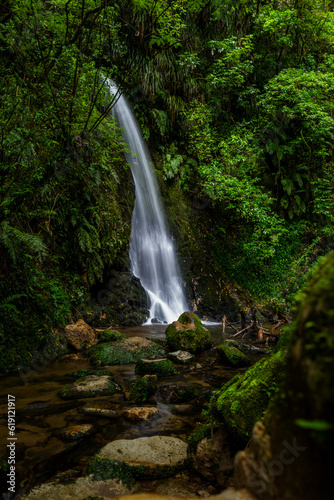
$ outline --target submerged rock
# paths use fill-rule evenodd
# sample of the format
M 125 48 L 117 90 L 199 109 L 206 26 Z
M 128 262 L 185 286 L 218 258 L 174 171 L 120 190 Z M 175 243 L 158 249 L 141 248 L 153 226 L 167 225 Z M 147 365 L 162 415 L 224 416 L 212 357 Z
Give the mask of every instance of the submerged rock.
M 134 407 L 123 412 L 122 416 L 128 420 L 133 422 L 137 422 L 143 420 L 147 420 L 151 418 L 159 413 L 159 410 L 155 407 Z
M 198 388 L 184 384 L 169 384 L 165 385 L 159 387 L 158 395 L 163 399 L 169 403 L 179 403 L 186 402 L 198 397 L 199 393 Z
M 171 361 L 167 359 L 149 360 L 151 359 L 142 359 L 137 362 L 135 368 L 135 374 L 154 374 L 160 377 L 171 375 L 176 373 L 175 367 Z
M 109 395 L 113 395 L 116 391 L 116 386 L 111 376 L 104 375 L 104 376 L 89 375 L 79 379 L 75 382 L 67 385 L 59 392 L 59 396 L 64 399 L 89 398 L 99 396 Z
M 249 366 L 251 363 L 250 359 L 237 348 L 233 346 L 226 342 L 224 342 L 217 347 L 217 351 L 220 359 L 223 364 L 228 366 L 235 367 L 242 367 Z
M 187 444 L 179 439 L 167 436 L 154 436 L 128 440 L 116 440 L 109 443 L 97 453 L 91 467 L 94 469 L 94 465 L 99 468 L 99 460 L 107 461 L 109 469 L 116 463 L 123 463 L 127 465 L 134 476 L 147 477 L 167 477 L 172 475 L 177 471 L 185 467 L 187 455 Z
M 76 425 L 65 428 L 56 432 L 57 437 L 65 441 L 73 441 L 78 440 L 85 436 L 89 435 L 92 431 L 93 429 L 93 425 L 89 424 L 84 424 L 80 425 Z
M 100 417 L 105 418 L 110 418 L 114 419 L 119 417 L 118 413 L 113 410 L 109 409 L 102 408 L 98 408 L 88 407 L 90 408 L 85 407 L 80 409 L 79 412 L 85 415 Z
M 165 350 L 155 343 L 140 337 L 132 337 L 110 343 L 103 343 L 92 346 L 87 352 L 91 360 L 91 362 L 94 366 L 107 365 L 116 365 L 133 363 L 140 359 L 146 358 L 151 359 L 160 356 L 165 355 Z
M 186 351 L 183 351 L 179 350 L 174 352 L 170 352 L 167 357 L 172 361 L 175 363 L 184 364 L 188 364 L 194 359 L 194 355 Z
M 157 389 L 157 375 L 145 375 L 144 377 L 140 378 L 135 381 L 131 381 L 127 383 L 123 390 L 125 399 L 133 403 L 141 403 L 145 402 L 152 396 L 156 393 Z
M 185 312 L 175 321 L 166 328 L 166 339 L 171 349 L 182 350 L 186 350 L 193 354 L 199 353 L 211 347 L 212 343 L 211 336 L 209 332 L 202 324 L 199 318 L 194 314 L 189 312 Z
M 76 324 L 72 325 L 67 325 L 65 328 L 65 336 L 70 345 L 79 351 L 83 346 L 83 344 L 87 343 L 89 344 L 93 344 L 97 343 L 97 337 L 94 331 L 83 319 L 79 319 Z

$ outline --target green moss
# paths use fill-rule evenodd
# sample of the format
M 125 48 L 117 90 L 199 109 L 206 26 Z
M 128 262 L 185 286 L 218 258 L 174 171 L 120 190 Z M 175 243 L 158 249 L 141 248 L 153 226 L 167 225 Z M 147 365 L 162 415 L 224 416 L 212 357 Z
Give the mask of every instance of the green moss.
M 125 396 L 127 400 L 133 403 L 142 403 L 146 402 L 148 398 L 156 393 L 157 387 L 157 377 L 154 375 L 149 375 L 131 382 L 130 382 L 125 386 L 124 390 Z
M 113 460 L 103 459 L 95 456 L 88 462 L 87 469 L 88 474 L 93 474 L 93 480 L 99 481 L 108 479 L 117 478 L 121 480 L 125 484 L 129 487 L 134 486 L 136 482 L 135 478 L 139 478 L 143 474 L 144 470 L 144 466 L 131 466 L 125 463 Z
M 127 338 L 127 336 L 117 331 L 106 330 L 104 331 L 99 333 L 98 336 L 98 344 L 102 343 L 113 342 Z
M 244 354 L 237 348 L 228 344 L 229 343 L 225 342 L 220 345 L 217 348 L 218 353 L 219 357 L 223 364 L 233 367 L 242 367 L 250 365 L 250 361 L 248 357 Z
M 211 424 L 204 424 L 197 428 L 188 436 L 189 450 L 191 452 L 196 452 L 197 446 L 199 442 L 206 438 L 207 438 L 211 437 L 212 429 L 212 428 Z
M 209 332 L 202 324 L 199 318 L 194 313 L 185 312 L 179 317 L 178 321 L 173 323 L 166 328 L 166 339 L 171 349 L 176 350 L 186 350 L 193 354 L 201 352 L 211 347 L 212 343 L 211 336 Z
M 251 434 L 254 425 L 257 420 L 261 420 L 273 394 L 277 392 L 279 384 L 283 376 L 286 363 L 286 355 L 283 350 L 271 356 L 269 359 L 263 359 L 247 370 L 244 374 L 236 376 L 226 384 L 222 386 L 221 390 L 215 393 L 210 402 L 209 414 L 224 424 L 224 425 L 239 441 L 247 441 Z
M 130 364 L 135 362 L 140 359 L 146 358 L 150 359 L 159 356 L 164 355 L 165 351 L 159 346 L 154 344 L 147 347 L 140 348 L 134 351 L 130 351 L 127 345 L 122 343 L 122 341 L 118 341 L 114 343 L 107 343 L 97 344 L 91 347 L 87 350 L 87 354 L 90 358 L 93 366 L 115 365 Z
M 147 360 L 139 360 L 136 364 L 135 369 L 135 373 L 143 375 L 146 374 L 154 374 L 160 377 L 171 375 L 177 373 L 173 363 L 170 360 L 164 359 L 161 360 L 157 360 L 153 362 L 147 362 Z

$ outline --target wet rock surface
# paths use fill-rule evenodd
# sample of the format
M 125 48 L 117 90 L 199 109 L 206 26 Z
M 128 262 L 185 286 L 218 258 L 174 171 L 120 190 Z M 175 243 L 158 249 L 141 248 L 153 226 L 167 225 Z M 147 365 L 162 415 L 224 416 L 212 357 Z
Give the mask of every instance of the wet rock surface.
M 154 477 L 166 477 L 172 475 L 177 471 L 185 467 L 187 456 L 187 443 L 179 439 L 168 436 L 154 436 L 152 437 L 146 437 L 130 440 L 117 440 L 110 443 L 100 450 L 97 455 L 98 458 L 125 463 L 133 468 L 138 470 L 143 476 Z
M 118 479 L 111 479 L 100 481 L 94 481 L 91 475 L 86 477 L 82 477 L 76 480 L 71 484 L 58 484 L 54 482 L 46 483 L 32 490 L 29 494 L 22 497 L 25 500 L 71 500 L 80 498 L 97 497 L 104 499 L 109 499 L 121 495 L 134 493 L 134 488 L 130 488 L 125 485 Z
M 65 327 L 65 336 L 70 345 L 79 351 L 85 343 L 90 344 L 95 344 L 98 340 L 96 335 L 94 331 L 83 319 L 79 319 L 76 324 L 70 324 Z
M 116 387 L 114 382 L 111 376 L 106 375 L 102 376 L 93 375 L 89 375 L 78 379 L 75 383 L 66 385 L 60 392 L 59 396 L 64 399 L 88 398 L 92 398 L 97 396 L 106 395 L 111 395 L 115 393 Z
M 134 337 L 112 342 L 98 344 L 90 348 L 87 353 L 89 356 L 93 365 L 98 366 L 128 364 L 133 363 L 140 359 L 146 358 L 149 359 L 165 355 L 165 350 L 153 342 L 141 337 Z
M 159 410 L 155 407 L 133 407 L 133 408 L 125 410 L 122 415 L 123 417 L 132 422 L 137 422 L 143 420 L 147 420 L 151 418 L 159 413 Z
M 190 353 L 186 351 L 183 351 L 179 350 L 174 352 L 170 352 L 167 357 L 173 362 L 175 363 L 184 364 L 188 364 L 192 361 L 194 360 L 195 356 Z

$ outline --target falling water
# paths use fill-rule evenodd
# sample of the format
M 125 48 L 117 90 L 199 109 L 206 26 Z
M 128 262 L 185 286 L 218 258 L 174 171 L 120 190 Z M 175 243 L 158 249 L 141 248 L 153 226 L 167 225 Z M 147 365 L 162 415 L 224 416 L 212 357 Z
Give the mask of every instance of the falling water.
M 130 259 L 134 275 L 139 278 L 148 298 L 149 317 L 147 323 L 158 320 L 169 323 L 177 319 L 179 315 L 187 309 L 187 305 L 182 286 L 176 254 L 172 240 L 167 230 L 166 222 L 151 159 L 134 116 L 124 96 L 120 95 L 112 111 L 122 129 L 122 136 L 130 151 L 126 154 L 126 158 L 131 167 L 134 180 L 136 197 L 132 220 L 130 251 Z M 110 81 L 111 91 L 116 95 L 117 87 Z

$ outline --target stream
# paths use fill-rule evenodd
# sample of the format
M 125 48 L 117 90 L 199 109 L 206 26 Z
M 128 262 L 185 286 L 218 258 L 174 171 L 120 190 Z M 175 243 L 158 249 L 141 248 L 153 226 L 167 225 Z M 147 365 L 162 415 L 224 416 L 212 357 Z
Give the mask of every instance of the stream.
M 16 422 L 16 494 L 11 498 L 18 498 L 32 487 L 66 471 L 69 479 L 85 475 L 86 462 L 95 452 L 111 441 L 118 439 L 130 439 L 147 436 L 162 435 L 177 437 L 185 441 L 198 422 L 203 421 L 202 410 L 212 391 L 218 388 L 237 373 L 244 370 L 225 367 L 218 361 L 216 349 L 212 348 L 198 356 L 190 365 L 176 365 L 177 371 L 176 375 L 159 379 L 159 385 L 181 383 L 198 388 L 199 395 L 196 399 L 186 403 L 172 404 L 156 397 L 148 403 L 139 406 L 156 406 L 160 412 L 147 421 L 131 422 L 122 417 L 123 411 L 131 407 L 120 390 L 114 396 L 108 396 L 65 401 L 58 396 L 60 389 L 74 379 L 67 374 L 77 370 L 91 368 L 89 360 L 67 361 L 58 360 L 50 362 L 43 369 L 28 377 L 26 384 L 19 374 L 13 374 L 2 378 L 0 393 L 0 441 L 6 444 L 8 436 L 7 415 L 8 394 L 15 396 Z M 117 329 L 129 337 L 137 336 L 164 339 L 166 326 L 157 324 L 138 327 L 121 327 Z M 107 366 L 120 388 L 128 381 L 137 378 L 134 372 L 134 364 Z M 93 424 L 92 432 L 78 440 L 66 440 L 60 432 L 70 426 L 79 424 Z M 111 409 L 117 412 L 119 418 L 115 419 L 84 415 L 79 412 L 83 406 Z M 196 496 L 205 481 L 188 471 L 181 475 L 194 491 L 187 491 L 187 496 Z M 210 331 L 215 347 L 224 339 L 220 325 L 206 325 Z M 140 492 L 159 491 L 159 483 L 169 481 L 165 479 L 158 481 L 143 481 L 139 488 Z M 249 346 L 251 350 L 247 353 L 253 364 L 264 354 Z M 0 461 L 7 461 L 8 451 L 4 445 Z M 0 492 L 8 490 L 3 483 Z M 234 332 L 226 330 L 226 338 Z M 247 344 L 246 340 L 239 341 Z

